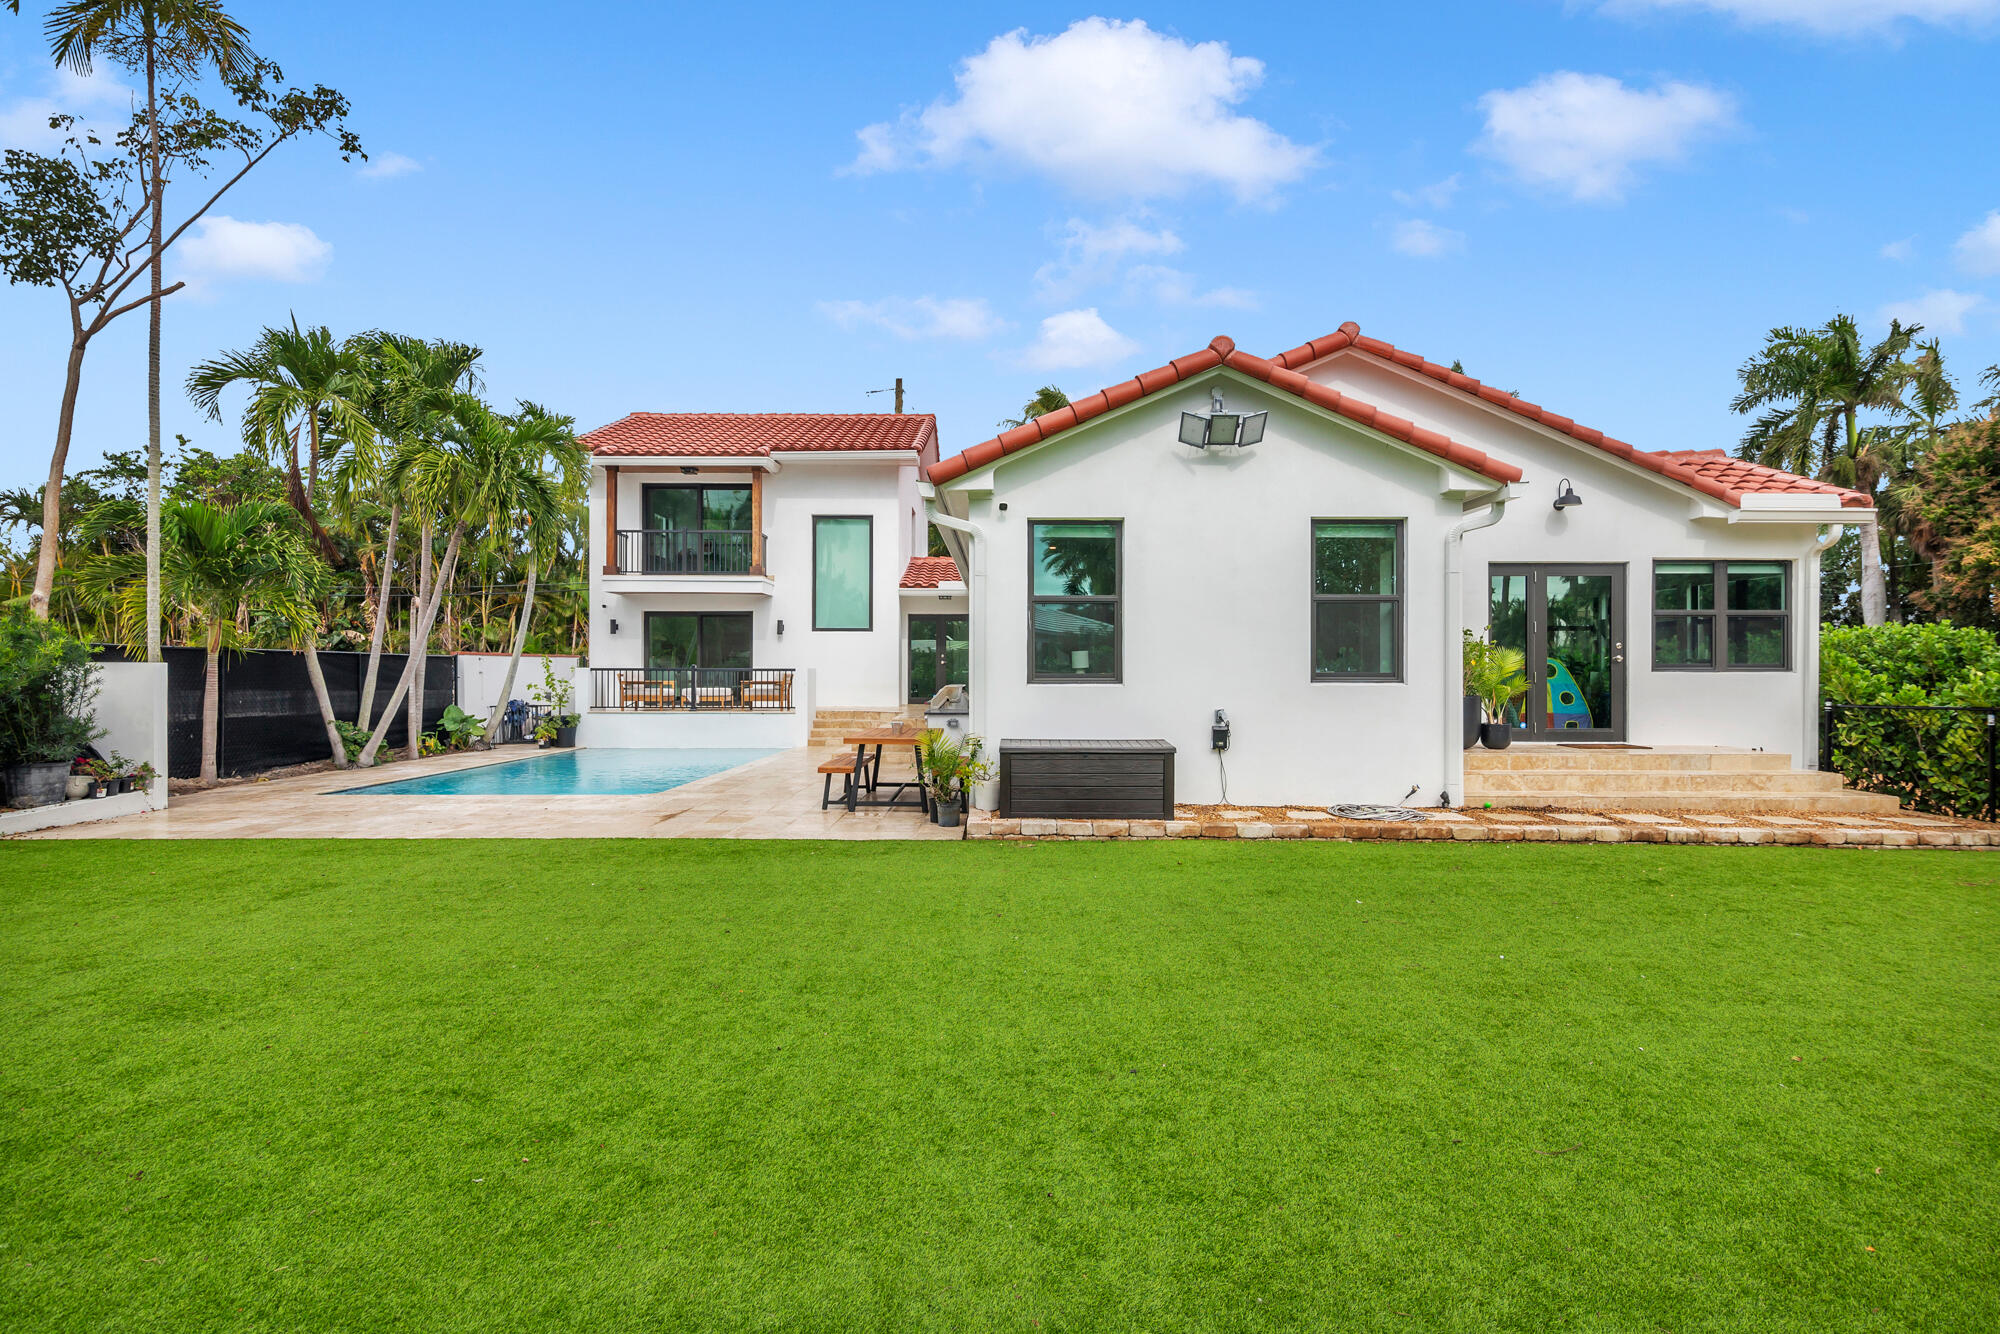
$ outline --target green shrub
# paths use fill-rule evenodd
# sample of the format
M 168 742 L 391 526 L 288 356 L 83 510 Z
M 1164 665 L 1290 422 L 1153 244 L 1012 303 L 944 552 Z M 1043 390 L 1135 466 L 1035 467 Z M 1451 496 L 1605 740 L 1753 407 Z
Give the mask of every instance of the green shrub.
M 0 612 L 0 765 L 73 761 L 101 732 L 93 726 L 91 709 L 95 672 L 89 647 L 57 624 L 34 617 L 23 605 Z
M 1831 743 L 1834 765 L 1857 787 L 1889 793 L 1920 809 L 1967 816 L 1980 816 L 1989 804 L 1988 715 L 2000 707 L 2000 639 L 1985 629 L 1931 624 L 1824 629 L 1821 644 L 1821 686 L 1823 699 L 1834 704 L 1954 706 L 1983 712 L 1835 712 Z

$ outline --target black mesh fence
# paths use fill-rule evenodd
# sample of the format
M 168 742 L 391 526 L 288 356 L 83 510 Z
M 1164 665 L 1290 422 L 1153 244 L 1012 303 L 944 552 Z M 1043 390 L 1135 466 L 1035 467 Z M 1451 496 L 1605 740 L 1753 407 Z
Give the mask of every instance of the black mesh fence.
M 329 758 L 330 749 L 302 654 L 279 649 L 223 653 L 220 666 L 218 725 L 218 768 L 221 776 L 241 776 Z M 199 776 L 206 654 L 200 648 L 165 648 L 169 682 L 169 775 L 180 779 Z M 355 722 L 367 654 L 323 651 L 318 655 L 336 719 Z M 425 669 L 423 728 L 430 731 L 456 698 L 456 664 L 450 655 L 430 655 Z M 381 658 L 373 708 L 379 713 L 404 669 L 405 655 L 385 653 Z M 407 744 L 406 709 L 399 706 L 385 739 L 385 748 Z M 98 650 L 100 660 L 126 660 L 129 656 L 114 647 Z

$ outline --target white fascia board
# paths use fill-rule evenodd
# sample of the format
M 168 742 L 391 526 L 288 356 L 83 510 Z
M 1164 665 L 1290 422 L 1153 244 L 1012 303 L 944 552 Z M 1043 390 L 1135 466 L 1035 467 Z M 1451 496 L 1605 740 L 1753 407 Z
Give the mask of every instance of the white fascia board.
M 776 589 L 770 576 L 736 575 L 674 576 L 633 573 L 596 576 L 602 592 L 621 596 L 655 594 L 689 594 L 770 597 Z
M 729 456 L 707 455 L 676 456 L 662 455 L 593 455 L 588 460 L 593 467 L 617 467 L 624 471 L 664 470 L 685 467 L 698 467 L 705 471 L 747 471 L 754 470 L 775 471 L 779 465 L 769 456 Z
M 899 595 L 905 600 L 931 601 L 964 597 L 967 593 L 967 585 L 961 581 L 951 581 L 927 588 L 899 588 Z
M 1732 525 L 1782 524 L 1805 525 L 1839 524 L 1857 525 L 1876 519 L 1876 511 L 1872 508 L 1829 506 L 1823 503 L 1812 506 L 1753 507 L 1746 503 L 1742 508 L 1729 514 L 1727 522 Z
M 769 458 L 780 463 L 911 463 L 920 461 L 919 451 L 900 449 L 890 450 L 817 450 L 771 451 Z

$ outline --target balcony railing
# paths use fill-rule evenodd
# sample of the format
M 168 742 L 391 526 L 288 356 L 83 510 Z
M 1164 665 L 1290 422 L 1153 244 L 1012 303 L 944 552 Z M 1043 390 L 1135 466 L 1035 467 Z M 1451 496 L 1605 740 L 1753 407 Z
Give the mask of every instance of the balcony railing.
M 754 558 L 753 532 L 746 530 L 643 529 L 617 531 L 616 569 L 622 574 L 758 574 Z
M 674 711 L 790 711 L 794 709 L 794 670 L 790 668 L 591 668 L 593 709 L 637 712 Z

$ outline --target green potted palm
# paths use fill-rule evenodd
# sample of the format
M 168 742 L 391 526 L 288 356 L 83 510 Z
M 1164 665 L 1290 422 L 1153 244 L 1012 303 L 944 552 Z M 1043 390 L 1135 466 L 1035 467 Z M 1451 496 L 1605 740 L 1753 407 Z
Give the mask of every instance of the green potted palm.
M 920 746 L 926 786 L 931 799 L 932 821 L 947 828 L 958 827 L 966 795 L 972 786 L 992 777 L 992 766 L 981 759 L 983 743 L 980 737 L 968 736 L 960 743 L 942 729 L 928 729 L 922 735 Z
M 1479 727 L 1479 740 L 1488 749 L 1504 749 L 1510 744 L 1515 730 L 1507 721 L 1508 708 L 1527 693 L 1526 658 L 1520 650 L 1483 641 L 1470 641 L 1484 644 L 1475 659 L 1469 654 L 1465 670 L 1465 690 L 1480 700 L 1486 719 Z
M 63 802 L 73 762 L 101 732 L 91 724 L 95 671 L 88 646 L 54 622 L 37 619 L 22 605 L 0 614 L 0 804 L 21 808 Z

